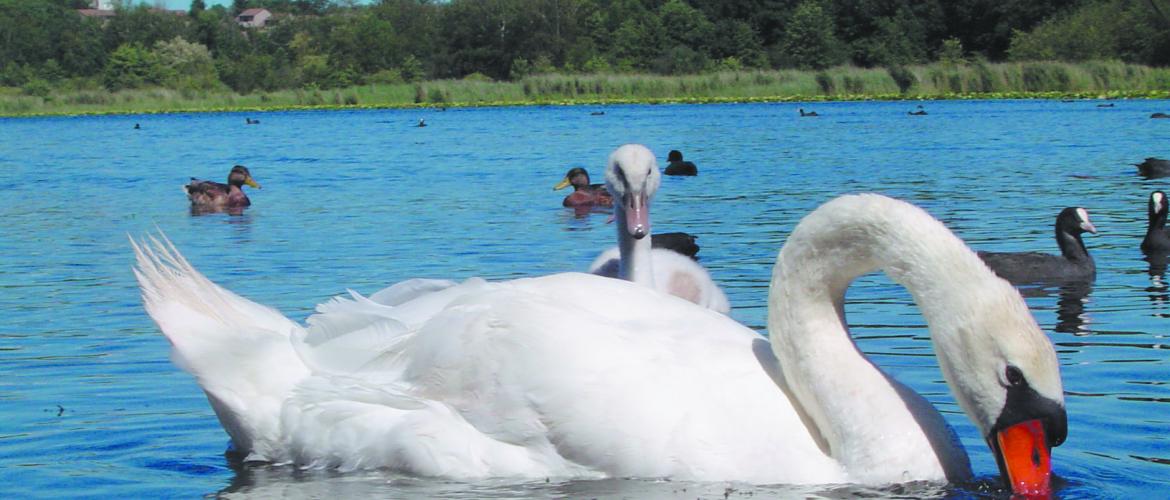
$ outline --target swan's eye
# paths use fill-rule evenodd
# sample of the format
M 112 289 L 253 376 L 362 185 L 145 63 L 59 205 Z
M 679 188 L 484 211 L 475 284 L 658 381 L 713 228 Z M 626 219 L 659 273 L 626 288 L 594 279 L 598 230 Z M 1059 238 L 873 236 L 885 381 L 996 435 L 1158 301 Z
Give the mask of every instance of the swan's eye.
M 1005 370 L 1005 377 L 1008 383 L 1012 386 L 1019 386 L 1025 382 L 1023 374 L 1017 367 L 1009 365 Z

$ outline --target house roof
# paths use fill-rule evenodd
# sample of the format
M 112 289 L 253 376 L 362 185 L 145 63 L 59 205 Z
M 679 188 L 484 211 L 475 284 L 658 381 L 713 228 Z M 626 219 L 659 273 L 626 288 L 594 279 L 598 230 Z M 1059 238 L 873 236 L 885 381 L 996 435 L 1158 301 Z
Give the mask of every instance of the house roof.
M 115 17 L 115 10 L 82 9 L 77 9 L 78 13 L 84 16 L 93 17 Z
M 250 8 L 241 12 L 238 16 L 255 16 L 263 12 L 267 12 L 267 9 L 259 8 Z

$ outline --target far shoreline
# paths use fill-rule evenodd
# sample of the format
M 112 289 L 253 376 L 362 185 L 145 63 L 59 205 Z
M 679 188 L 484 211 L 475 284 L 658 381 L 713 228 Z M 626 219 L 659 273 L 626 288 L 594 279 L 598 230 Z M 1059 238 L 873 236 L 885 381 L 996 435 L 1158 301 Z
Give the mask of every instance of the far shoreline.
M 0 89 L 0 118 L 208 113 L 231 113 L 316 110 L 422 109 L 529 106 L 572 106 L 889 101 L 1048 99 L 1056 100 L 1170 99 L 1170 70 L 1107 61 L 1078 63 L 997 63 L 937 64 L 900 68 L 869 68 L 841 67 L 820 71 L 776 70 L 747 70 L 672 76 L 641 74 L 562 74 L 534 75 L 515 81 L 492 81 L 482 77 L 458 80 L 370 83 L 335 89 L 289 89 L 240 95 L 225 89 L 207 90 L 148 88 L 110 92 L 100 89 L 67 91 L 59 90 L 40 96 L 23 95 L 19 89 Z

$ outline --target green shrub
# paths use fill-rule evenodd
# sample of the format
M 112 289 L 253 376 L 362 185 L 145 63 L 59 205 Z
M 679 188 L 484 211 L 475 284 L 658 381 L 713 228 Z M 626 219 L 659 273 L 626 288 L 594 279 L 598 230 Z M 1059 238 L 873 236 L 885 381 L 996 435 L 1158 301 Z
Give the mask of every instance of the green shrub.
M 26 95 L 44 98 L 47 98 L 52 90 L 52 88 L 48 81 L 40 78 L 33 78 L 21 86 L 21 91 Z
M 830 95 L 835 92 L 835 87 L 834 82 L 831 76 L 825 72 L 822 71 L 815 74 L 815 80 L 822 94 Z
M 1023 90 L 1032 92 L 1043 91 L 1065 91 L 1069 89 L 1071 79 L 1064 67 L 1051 63 L 1030 63 L 1022 65 L 1021 72 Z
M 905 94 L 911 90 L 918 82 L 916 76 L 904 66 L 891 66 L 886 68 L 887 72 L 898 87 L 900 93 Z
M 952 37 L 943 41 L 942 45 L 939 51 L 938 58 L 939 62 L 949 65 L 956 65 L 964 62 L 964 50 L 961 41 L 957 38 Z
M 395 68 L 393 69 L 384 69 L 370 75 L 366 78 L 367 83 L 382 84 L 394 84 L 401 83 L 405 81 L 400 70 Z
M 425 76 L 422 64 L 414 55 L 407 55 L 404 59 L 400 66 L 399 71 L 404 81 L 409 82 L 415 82 L 424 78 Z
M 849 75 L 845 75 L 843 78 L 843 84 L 846 92 L 852 94 L 863 94 L 865 89 L 864 81 L 861 77 L 857 77 Z

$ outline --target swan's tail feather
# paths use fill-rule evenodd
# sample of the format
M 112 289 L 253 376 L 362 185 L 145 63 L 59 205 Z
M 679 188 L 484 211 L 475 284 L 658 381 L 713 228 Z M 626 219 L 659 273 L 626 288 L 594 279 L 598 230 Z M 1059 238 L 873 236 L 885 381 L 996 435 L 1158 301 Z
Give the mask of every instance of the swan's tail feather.
M 303 328 L 273 309 L 253 302 L 216 285 L 196 270 L 163 234 L 139 241 L 131 240 L 137 262 L 134 272 L 139 282 L 146 310 L 172 345 L 172 360 L 195 377 L 206 393 L 223 426 L 231 436 L 237 449 L 261 459 L 279 461 L 279 416 L 281 403 L 290 393 L 295 384 L 310 373 L 291 345 L 291 336 Z

